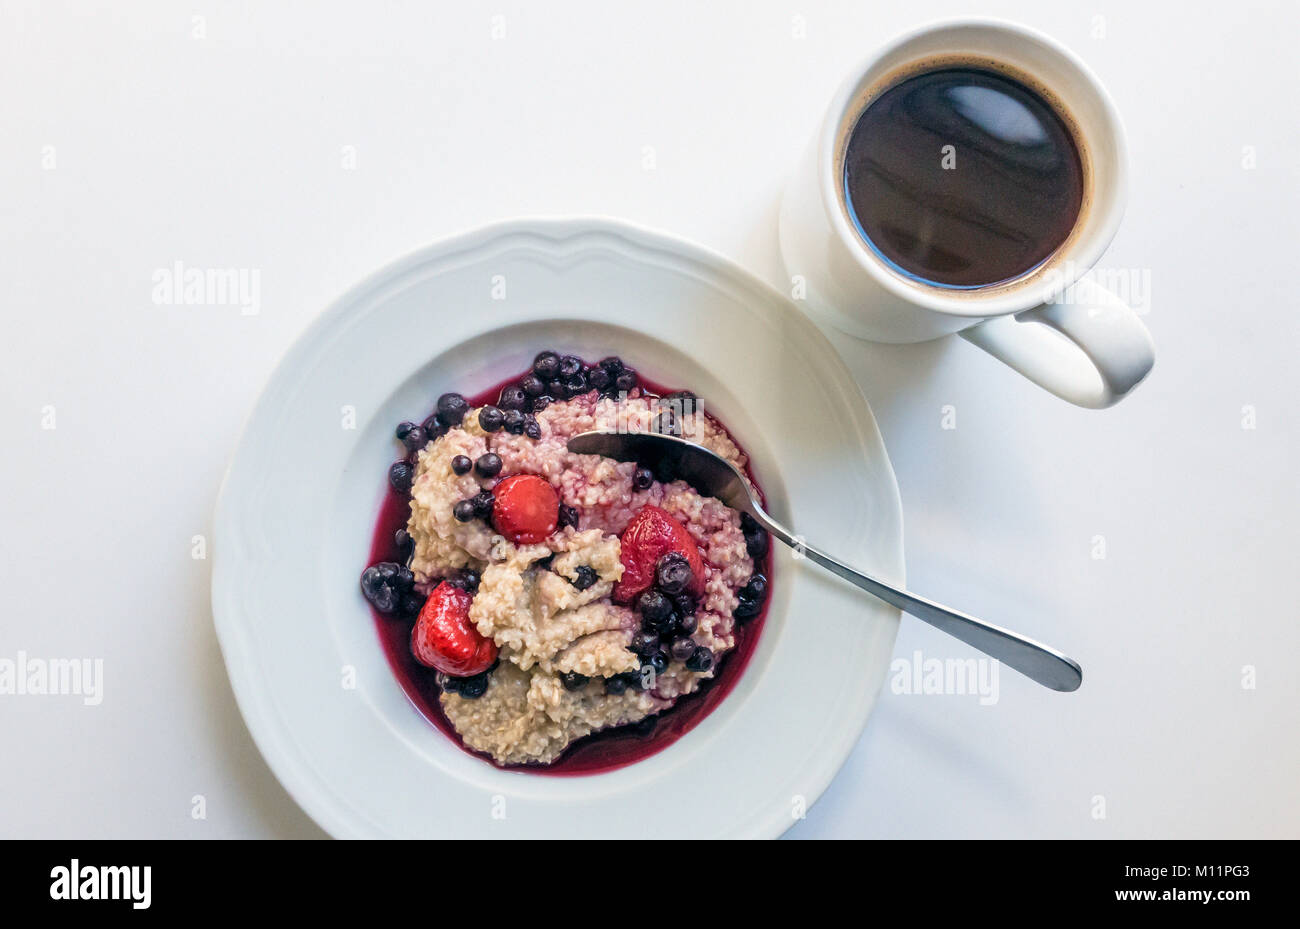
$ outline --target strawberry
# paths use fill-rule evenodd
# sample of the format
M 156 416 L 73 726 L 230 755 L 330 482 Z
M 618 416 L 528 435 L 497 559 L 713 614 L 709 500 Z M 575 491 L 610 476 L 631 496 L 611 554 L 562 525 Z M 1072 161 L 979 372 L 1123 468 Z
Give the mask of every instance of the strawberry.
M 442 581 L 430 594 L 419 615 L 412 633 L 411 652 L 421 664 L 455 677 L 468 677 L 486 671 L 497 659 L 498 649 L 494 642 L 480 634 L 468 617 L 472 596 L 468 591 Z
M 516 544 L 534 544 L 542 541 L 557 528 L 559 509 L 559 496 L 550 483 L 535 475 L 521 474 L 508 477 L 498 483 L 493 490 L 494 501 L 492 513 L 493 524 L 498 532 Z
M 674 552 L 684 555 L 691 567 L 692 577 L 689 589 L 698 596 L 703 591 L 704 577 L 703 561 L 696 545 L 685 526 L 664 510 L 652 505 L 645 505 L 635 513 L 620 536 L 621 549 L 620 556 L 624 571 L 612 594 L 614 601 L 621 603 L 629 603 L 655 583 L 656 564 L 665 553 Z

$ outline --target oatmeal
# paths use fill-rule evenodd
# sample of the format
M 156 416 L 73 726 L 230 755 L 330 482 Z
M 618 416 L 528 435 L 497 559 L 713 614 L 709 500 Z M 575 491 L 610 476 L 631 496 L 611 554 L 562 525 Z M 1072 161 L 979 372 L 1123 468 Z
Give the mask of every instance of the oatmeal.
M 521 381 L 503 389 L 497 403 L 471 407 L 458 393 L 441 396 L 437 413 L 421 426 L 403 424 L 398 433 L 414 456 L 393 480 L 394 487 L 409 486 L 409 563 L 368 568 L 361 587 L 374 605 L 416 617 L 411 649 L 419 663 L 438 670 L 442 711 L 465 745 L 503 764 L 550 764 L 576 739 L 663 713 L 715 675 L 720 661 L 736 645 L 736 624 L 759 613 L 767 580 L 754 566 L 766 549 L 766 537 L 732 509 L 685 484 L 631 463 L 569 452 L 565 442 L 574 435 L 592 430 L 669 431 L 704 445 L 745 471 L 747 460 L 732 438 L 687 395 L 659 398 L 644 392 L 633 371 L 615 358 L 593 365 L 544 351 Z

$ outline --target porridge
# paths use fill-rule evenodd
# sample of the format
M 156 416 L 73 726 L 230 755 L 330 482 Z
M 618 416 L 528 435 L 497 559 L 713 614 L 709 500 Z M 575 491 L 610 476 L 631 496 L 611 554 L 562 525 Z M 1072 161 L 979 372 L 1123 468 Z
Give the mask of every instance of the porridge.
M 389 469 L 389 482 L 406 503 L 404 524 L 395 534 L 401 560 L 375 563 L 362 574 L 361 590 L 378 613 L 410 623 L 409 654 L 433 681 L 439 711 L 462 744 L 502 765 L 551 765 L 578 739 L 672 716 L 678 702 L 709 686 L 766 600 L 768 538 L 747 518 L 671 476 L 627 462 L 568 452 L 567 439 L 584 431 L 665 431 L 704 445 L 745 471 L 747 456 L 696 398 L 685 391 L 661 396 L 617 357 L 589 365 L 573 356 L 542 352 L 525 375 L 501 388 L 493 402 L 472 403 L 458 393 L 440 396 L 435 414 L 421 424 L 402 423 L 396 431 L 408 454 Z

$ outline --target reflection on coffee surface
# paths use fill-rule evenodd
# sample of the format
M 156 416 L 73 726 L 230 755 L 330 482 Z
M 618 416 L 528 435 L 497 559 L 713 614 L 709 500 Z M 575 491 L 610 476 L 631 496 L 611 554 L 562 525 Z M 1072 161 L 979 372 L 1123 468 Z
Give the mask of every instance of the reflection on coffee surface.
M 1024 85 L 994 71 L 973 67 L 946 67 L 905 79 L 871 101 L 854 126 L 845 151 L 844 192 L 848 209 L 866 243 L 897 270 L 912 278 L 943 287 L 971 288 L 1008 282 L 1037 267 L 1056 251 L 1074 228 L 1084 196 L 1083 163 L 1069 127 L 1048 102 Z

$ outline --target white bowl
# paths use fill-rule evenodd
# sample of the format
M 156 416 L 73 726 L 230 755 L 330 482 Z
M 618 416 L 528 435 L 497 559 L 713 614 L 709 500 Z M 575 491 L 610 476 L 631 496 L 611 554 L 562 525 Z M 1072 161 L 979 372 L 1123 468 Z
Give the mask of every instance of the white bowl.
M 217 631 L 238 704 L 259 747 L 284 786 L 322 827 L 338 837 L 653 837 L 779 835 L 821 795 L 863 728 L 889 665 L 899 614 L 782 550 L 777 552 L 768 619 L 749 666 L 720 705 L 679 741 L 634 765 L 596 775 L 556 777 L 496 768 L 454 745 L 410 704 L 386 661 L 370 611 L 358 589 L 394 449 L 391 430 L 398 421 L 426 416 L 439 392 L 474 393 L 526 368 L 537 350 L 554 348 L 592 358 L 618 353 L 654 381 L 695 391 L 746 448 L 775 515 L 814 542 L 892 581 L 903 581 L 901 512 L 894 476 L 867 404 L 829 342 L 795 307 L 741 269 L 696 246 L 603 219 L 510 221 L 427 247 L 379 271 L 324 312 L 294 345 L 272 377 L 247 425 L 216 506 L 213 555 L 213 606 Z

